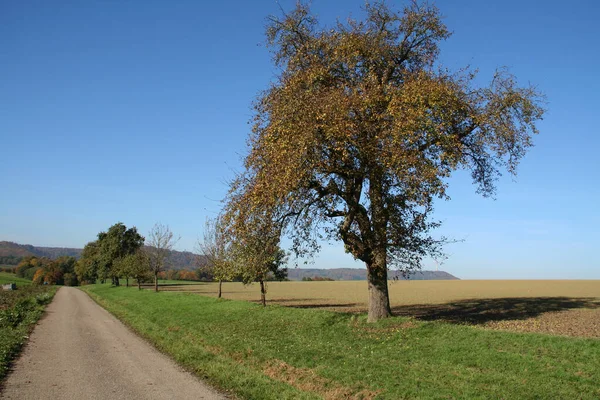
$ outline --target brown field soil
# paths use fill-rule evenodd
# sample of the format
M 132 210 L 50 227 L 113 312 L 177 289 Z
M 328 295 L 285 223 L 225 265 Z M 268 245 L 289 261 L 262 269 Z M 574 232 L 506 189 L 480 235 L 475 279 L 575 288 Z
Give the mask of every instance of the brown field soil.
M 457 280 L 453 281 L 391 281 L 389 287 L 391 305 L 395 315 L 409 316 L 422 320 L 439 320 L 455 323 L 476 325 L 488 329 L 534 332 L 572 336 L 600 338 L 600 280 Z M 268 282 L 267 301 L 286 306 L 308 308 L 322 308 L 344 312 L 365 312 L 367 308 L 367 281 L 296 282 Z M 258 284 L 245 286 L 240 283 L 223 283 L 223 298 L 258 302 L 260 296 Z M 216 297 L 217 283 L 204 283 L 199 285 L 164 286 L 160 290 L 189 292 Z

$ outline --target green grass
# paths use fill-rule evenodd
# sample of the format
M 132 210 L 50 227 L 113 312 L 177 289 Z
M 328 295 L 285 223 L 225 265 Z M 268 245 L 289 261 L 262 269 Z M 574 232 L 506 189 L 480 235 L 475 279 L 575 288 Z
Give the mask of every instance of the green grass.
M 544 335 L 488 331 L 479 328 L 436 322 L 420 322 L 405 318 L 393 318 L 374 324 L 366 324 L 366 317 L 311 309 L 300 309 L 270 306 L 265 309 L 255 304 L 239 301 L 218 300 L 193 294 L 143 291 L 96 285 L 83 288 L 100 304 L 185 367 L 224 389 L 233 391 L 242 397 L 255 399 L 368 397 L 376 394 L 378 399 L 425 398 L 462 398 L 547 399 L 562 398 L 597 399 L 600 395 L 600 340 L 569 338 Z
M 37 321 L 43 313 L 44 308 L 52 299 L 56 291 L 56 287 L 52 286 L 21 285 L 17 281 L 18 289 L 13 291 L 0 291 L 0 381 L 4 378 L 8 371 L 8 367 L 10 363 L 18 354 L 22 346 L 27 340 L 29 334 Z
M 18 285 L 16 286 L 23 285 L 30 285 L 32 282 L 29 280 L 22 278 L 16 277 L 16 275 L 11 273 L 1 272 L 0 273 L 0 284 L 15 283 Z

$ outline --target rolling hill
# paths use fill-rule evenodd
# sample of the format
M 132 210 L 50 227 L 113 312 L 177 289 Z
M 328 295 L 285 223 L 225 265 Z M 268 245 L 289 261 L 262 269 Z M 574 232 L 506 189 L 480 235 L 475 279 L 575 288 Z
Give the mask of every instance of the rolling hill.
M 288 278 L 291 280 L 302 280 L 302 278 L 313 278 L 317 277 L 324 278 L 329 278 L 335 280 L 367 280 L 367 273 L 366 269 L 350 268 L 318 269 L 290 268 L 288 271 Z M 389 279 L 407 280 L 457 280 L 458 278 L 444 271 L 417 271 L 412 273 L 405 277 L 398 271 L 389 271 Z
M 30 256 L 43 257 L 47 257 L 53 259 L 63 256 L 72 256 L 77 258 L 80 256 L 82 249 L 70 248 L 40 247 L 19 244 L 7 241 L 0 241 L 0 264 L 9 264 L 16 265 L 24 257 Z
M 16 265 L 24 257 L 30 256 L 43 257 L 47 257 L 53 259 L 63 256 L 71 256 L 77 258 L 81 255 L 82 249 L 76 248 L 46 247 L 19 244 L 12 242 L 4 241 L 0 241 L 0 264 L 5 264 Z M 195 269 L 204 261 L 202 256 L 186 251 L 171 251 L 168 261 L 168 264 L 175 269 Z
M 17 265 L 21 258 L 28 256 L 47 257 L 53 259 L 63 256 L 71 256 L 79 258 L 83 249 L 76 248 L 44 247 L 19 244 L 12 242 L 4 241 L 0 241 L 0 264 L 8 264 Z M 291 280 L 302 280 L 302 278 L 313 278 L 317 277 L 328 278 L 335 280 L 366 280 L 366 269 L 352 268 L 317 269 L 295 268 L 289 268 L 287 277 Z M 168 268 L 193 270 L 206 263 L 204 256 L 195 254 L 187 251 L 171 251 L 167 264 Z M 443 271 L 419 271 L 411 273 L 407 278 L 397 271 L 390 271 L 390 279 L 431 280 L 454 280 L 459 279 L 448 273 Z

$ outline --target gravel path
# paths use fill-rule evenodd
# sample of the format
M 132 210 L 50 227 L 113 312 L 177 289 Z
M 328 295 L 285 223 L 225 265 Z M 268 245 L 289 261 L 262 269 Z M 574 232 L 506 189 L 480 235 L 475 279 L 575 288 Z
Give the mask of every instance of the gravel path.
M 225 397 L 207 386 L 134 334 L 115 318 L 91 300 L 86 294 L 75 288 L 64 287 L 59 289 L 53 301 L 47 308 L 47 315 L 39 322 L 31 336 L 30 340 L 1 389 L 0 398 L 5 399 L 204 399 L 224 399 Z

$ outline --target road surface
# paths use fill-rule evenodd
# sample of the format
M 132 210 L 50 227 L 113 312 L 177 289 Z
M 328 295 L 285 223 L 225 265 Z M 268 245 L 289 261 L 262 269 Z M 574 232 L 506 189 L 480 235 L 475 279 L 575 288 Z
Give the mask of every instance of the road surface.
M 190 399 L 224 399 L 225 397 L 207 386 L 133 333 L 114 317 L 95 303 L 84 293 L 76 288 L 62 287 L 58 291 L 53 301 L 47 308 L 47 314 L 35 328 L 28 343 L 0 391 L 0 399 Z

